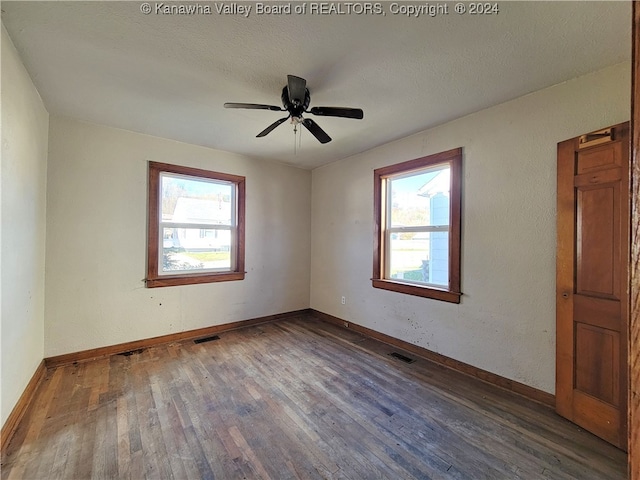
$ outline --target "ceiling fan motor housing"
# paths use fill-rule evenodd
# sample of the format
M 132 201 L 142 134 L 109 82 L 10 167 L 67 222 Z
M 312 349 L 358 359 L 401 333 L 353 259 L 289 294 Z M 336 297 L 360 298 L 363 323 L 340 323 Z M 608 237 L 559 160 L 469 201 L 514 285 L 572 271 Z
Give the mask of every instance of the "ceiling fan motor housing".
M 289 112 L 291 116 L 299 118 L 306 111 L 310 104 L 310 94 L 308 89 L 305 89 L 305 95 L 304 99 L 295 99 L 292 102 L 289 97 L 288 87 L 286 85 L 282 91 L 281 99 L 284 109 Z
M 363 112 L 360 108 L 337 107 L 315 107 L 309 110 L 310 100 L 310 93 L 306 86 L 306 79 L 292 75 L 287 75 L 288 83 L 282 90 L 281 99 L 284 108 L 272 105 L 248 103 L 225 103 L 224 108 L 239 108 L 278 111 L 286 111 L 289 115 L 274 122 L 258 134 L 258 138 L 266 136 L 281 124 L 290 119 L 294 125 L 302 124 L 321 143 L 327 143 L 331 141 L 331 137 L 313 120 L 308 118 L 303 118 L 303 113 L 309 113 L 313 115 L 359 119 L 363 119 Z

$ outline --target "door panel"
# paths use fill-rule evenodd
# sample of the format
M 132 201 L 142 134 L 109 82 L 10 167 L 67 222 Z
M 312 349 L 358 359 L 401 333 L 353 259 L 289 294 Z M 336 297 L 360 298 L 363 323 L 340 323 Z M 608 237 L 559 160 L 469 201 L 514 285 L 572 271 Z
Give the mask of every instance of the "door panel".
M 558 144 L 558 189 L 557 312 L 556 409 L 558 413 L 617 446 L 626 450 L 627 440 L 626 436 L 628 313 L 628 298 L 626 286 L 629 249 L 629 205 L 628 196 L 629 132 L 628 123 L 612 127 L 612 138 L 592 146 L 580 144 L 579 137 Z
M 581 174 L 590 173 L 615 167 L 621 167 L 623 161 L 622 144 L 618 143 L 610 148 L 600 149 L 592 149 L 580 152 L 578 155 L 578 159 L 577 174 Z
M 620 408 L 612 406 L 592 396 L 578 390 L 575 390 L 573 397 L 573 417 L 571 420 L 592 433 L 626 451 L 626 439 L 621 439 L 621 424 L 626 422 L 626 412 L 622 413 Z
M 593 187 L 577 187 L 577 254 L 576 265 L 577 269 L 576 288 L 576 293 L 591 296 L 619 299 L 620 280 L 619 275 L 620 266 L 619 235 L 620 218 L 619 211 L 619 180 L 617 184 L 606 184 Z
M 576 323 L 575 372 L 575 388 L 599 399 L 615 406 L 619 406 L 619 390 L 617 386 L 619 382 L 619 334 L 614 331 L 582 323 Z

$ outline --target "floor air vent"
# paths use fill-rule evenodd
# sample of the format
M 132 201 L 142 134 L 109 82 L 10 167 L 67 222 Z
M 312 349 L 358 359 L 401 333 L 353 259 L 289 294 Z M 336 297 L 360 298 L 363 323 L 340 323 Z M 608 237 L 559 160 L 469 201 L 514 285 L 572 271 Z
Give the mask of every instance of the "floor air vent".
M 124 356 L 128 356 L 140 354 L 145 350 L 144 348 L 140 348 L 140 349 L 131 350 L 126 352 L 119 353 L 118 355 Z
M 216 340 L 218 340 L 221 338 L 217 335 L 215 335 L 213 336 L 201 338 L 194 340 L 194 343 L 197 344 L 208 342 Z
M 415 359 L 408 357 L 397 352 L 388 353 L 390 354 L 388 355 L 391 356 L 400 360 L 406 363 L 412 363 L 416 361 Z

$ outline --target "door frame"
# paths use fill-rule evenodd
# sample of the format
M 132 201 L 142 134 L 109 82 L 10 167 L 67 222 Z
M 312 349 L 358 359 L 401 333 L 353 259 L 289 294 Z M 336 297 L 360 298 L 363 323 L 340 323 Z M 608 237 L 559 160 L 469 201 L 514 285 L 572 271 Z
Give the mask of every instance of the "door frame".
M 628 457 L 629 469 L 629 479 L 634 480 L 640 480 L 640 8 L 637 1 L 632 1 L 632 79 L 631 112 L 631 153 L 630 190 L 631 204 L 630 227 L 631 239 L 630 243 L 629 296 L 630 306 L 629 337 L 629 383 L 628 416 L 629 453 Z

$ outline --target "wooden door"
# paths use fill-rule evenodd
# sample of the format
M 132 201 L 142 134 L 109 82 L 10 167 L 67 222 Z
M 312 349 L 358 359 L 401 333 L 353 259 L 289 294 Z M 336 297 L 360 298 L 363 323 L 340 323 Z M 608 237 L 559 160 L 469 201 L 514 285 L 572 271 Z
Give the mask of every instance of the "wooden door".
M 602 131 L 558 143 L 557 277 L 556 288 L 557 319 L 556 412 L 622 449 L 627 450 L 627 417 L 628 279 L 629 237 L 629 123 L 624 123 Z

